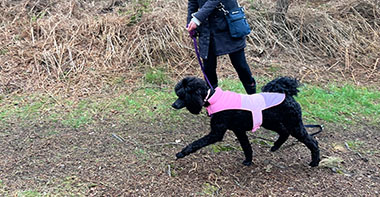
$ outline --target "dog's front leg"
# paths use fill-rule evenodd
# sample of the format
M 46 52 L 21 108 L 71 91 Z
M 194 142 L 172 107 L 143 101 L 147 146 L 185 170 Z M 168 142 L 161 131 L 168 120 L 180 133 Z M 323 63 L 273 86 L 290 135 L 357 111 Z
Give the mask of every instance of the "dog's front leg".
M 226 129 L 222 130 L 216 131 L 212 131 L 207 135 L 195 141 L 188 145 L 180 152 L 176 154 L 177 159 L 183 158 L 184 157 L 204 147 L 222 140 L 226 131 Z
M 242 148 L 245 156 L 245 160 L 243 161 L 243 165 L 250 166 L 252 163 L 252 156 L 253 152 L 247 135 L 246 136 L 246 131 L 233 131 L 237 137 L 238 141 L 239 141 Z

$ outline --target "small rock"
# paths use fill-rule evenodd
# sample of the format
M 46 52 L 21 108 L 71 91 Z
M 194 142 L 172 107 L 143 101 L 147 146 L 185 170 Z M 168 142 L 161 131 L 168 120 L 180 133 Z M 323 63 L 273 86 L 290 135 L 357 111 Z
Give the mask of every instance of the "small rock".
M 333 168 L 331 169 L 335 168 L 338 168 L 340 164 L 344 162 L 345 161 L 341 158 L 337 157 L 327 157 L 329 158 L 322 159 L 321 163 L 320 161 L 320 166 L 322 167 Z
M 346 148 L 341 145 L 335 145 L 333 148 L 338 151 L 343 152 L 347 152 Z
M 270 173 L 273 166 L 270 164 L 269 164 L 265 167 L 265 171 L 269 173 L 269 171 Z

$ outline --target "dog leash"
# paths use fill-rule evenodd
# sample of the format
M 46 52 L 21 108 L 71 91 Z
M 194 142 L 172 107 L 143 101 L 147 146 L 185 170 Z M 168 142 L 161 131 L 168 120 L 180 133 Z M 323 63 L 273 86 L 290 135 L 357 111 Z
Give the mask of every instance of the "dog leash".
M 323 125 L 304 125 L 305 127 L 310 128 L 319 128 L 319 131 L 315 132 L 316 133 L 312 133 L 309 135 L 314 136 L 322 132 L 323 130 Z
M 309 128 L 319 128 L 319 130 L 317 132 L 309 134 L 310 136 L 314 136 L 322 132 L 323 130 L 323 125 L 304 125 L 304 127 Z M 274 144 L 275 140 L 269 139 L 263 137 L 257 136 L 253 137 L 255 138 L 271 142 L 273 142 Z M 287 147 L 294 145 L 295 145 L 293 141 L 293 144 L 292 144 Z
M 314 136 L 322 132 L 324 127 L 322 126 L 324 125 L 304 125 L 305 128 L 318 128 L 320 129 L 316 132 L 309 134 L 310 136 Z M 272 140 L 260 137 L 255 137 L 257 138 L 268 141 L 275 142 Z
M 190 37 L 192 38 L 194 45 L 195 50 L 199 64 L 200 66 L 205 79 L 208 84 L 210 88 L 210 89 L 214 90 L 214 89 L 206 75 L 204 68 L 199 52 L 197 44 L 196 35 L 194 34 L 196 34 L 195 30 L 191 31 L 190 32 Z

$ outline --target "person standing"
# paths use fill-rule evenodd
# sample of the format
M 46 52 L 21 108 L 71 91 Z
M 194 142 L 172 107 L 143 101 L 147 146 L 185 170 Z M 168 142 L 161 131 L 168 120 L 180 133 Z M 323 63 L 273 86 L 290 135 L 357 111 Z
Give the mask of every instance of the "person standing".
M 218 80 L 216 71 L 217 65 L 217 57 L 223 55 L 228 54 L 232 64 L 234 67 L 248 95 L 256 93 L 256 82 L 252 75 L 250 68 L 246 60 L 244 48 L 246 47 L 246 36 L 239 38 L 234 38 L 230 35 L 227 22 L 224 16 L 224 12 L 220 10 L 220 3 L 224 4 L 224 9 L 230 10 L 239 6 L 236 0 L 188 0 L 187 31 L 191 32 L 196 31 L 199 35 L 198 39 L 199 45 L 199 52 L 204 64 L 206 74 L 213 88 L 218 87 Z

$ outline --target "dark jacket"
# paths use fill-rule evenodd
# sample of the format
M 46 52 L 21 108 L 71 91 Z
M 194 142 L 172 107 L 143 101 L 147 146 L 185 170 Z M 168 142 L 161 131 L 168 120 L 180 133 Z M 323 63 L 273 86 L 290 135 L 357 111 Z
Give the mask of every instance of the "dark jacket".
M 237 0 L 188 0 L 188 10 L 187 23 L 188 25 L 192 18 L 191 14 L 195 13 L 194 16 L 202 23 L 197 29 L 199 36 L 199 46 L 200 54 L 202 58 L 207 59 L 210 43 L 213 45 L 212 50 L 217 56 L 227 54 L 238 51 L 246 46 L 245 37 L 241 38 L 232 38 L 229 33 L 228 26 L 223 12 L 217 9 L 218 5 L 222 2 L 227 10 L 238 7 Z

